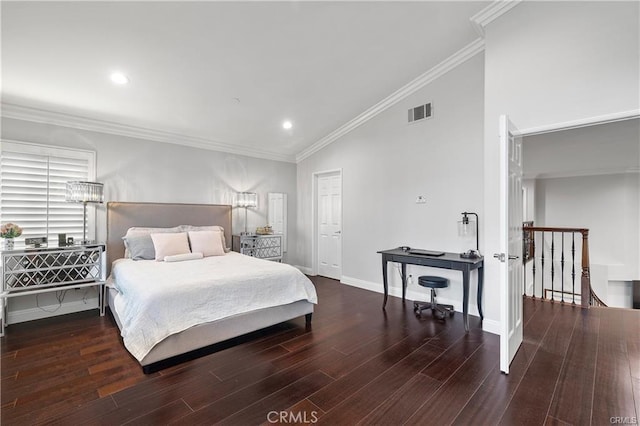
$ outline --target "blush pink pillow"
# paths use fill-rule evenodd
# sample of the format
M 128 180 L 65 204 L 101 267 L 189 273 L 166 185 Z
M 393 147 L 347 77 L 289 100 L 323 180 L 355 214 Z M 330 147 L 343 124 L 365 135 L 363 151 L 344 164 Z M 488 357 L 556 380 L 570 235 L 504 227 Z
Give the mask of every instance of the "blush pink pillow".
M 205 257 L 210 256 L 219 256 L 225 254 L 220 231 L 191 231 L 188 233 L 191 246 L 191 252 L 201 252 Z
M 155 250 L 155 261 L 163 261 L 166 256 L 170 256 L 188 253 L 191 252 L 188 241 L 187 233 L 152 233 L 151 235 Z

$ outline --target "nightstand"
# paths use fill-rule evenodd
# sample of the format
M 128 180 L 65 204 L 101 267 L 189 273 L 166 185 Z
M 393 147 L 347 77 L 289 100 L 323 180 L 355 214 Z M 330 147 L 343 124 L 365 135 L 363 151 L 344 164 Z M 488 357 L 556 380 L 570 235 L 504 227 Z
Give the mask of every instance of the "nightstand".
M 105 250 L 105 245 L 101 243 L 88 244 L 59 247 L 35 248 L 24 248 L 1 252 L 2 282 L 2 292 L 0 296 L 2 306 L 0 336 L 4 336 L 6 321 L 8 299 L 15 297 L 69 289 L 98 286 L 100 316 L 104 315 L 105 310 L 104 297 L 103 254 Z
M 254 257 L 270 260 L 281 261 L 282 259 L 282 235 L 266 235 L 248 234 L 246 235 L 233 235 L 232 249 L 237 252 Z

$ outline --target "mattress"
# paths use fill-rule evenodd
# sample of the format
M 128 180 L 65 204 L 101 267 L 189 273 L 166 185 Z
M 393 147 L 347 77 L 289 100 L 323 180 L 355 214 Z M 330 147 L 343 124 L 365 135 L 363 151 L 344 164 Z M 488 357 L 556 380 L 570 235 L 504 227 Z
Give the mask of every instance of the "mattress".
M 117 291 L 112 308 L 119 318 L 124 345 L 139 362 L 160 342 L 170 336 L 201 324 L 277 306 L 286 305 L 299 301 L 317 302 L 317 294 L 311 281 L 297 269 L 289 265 L 267 261 L 232 252 L 222 256 L 213 256 L 202 259 L 179 262 L 134 261 L 130 259 L 121 259 L 114 262 L 108 285 Z

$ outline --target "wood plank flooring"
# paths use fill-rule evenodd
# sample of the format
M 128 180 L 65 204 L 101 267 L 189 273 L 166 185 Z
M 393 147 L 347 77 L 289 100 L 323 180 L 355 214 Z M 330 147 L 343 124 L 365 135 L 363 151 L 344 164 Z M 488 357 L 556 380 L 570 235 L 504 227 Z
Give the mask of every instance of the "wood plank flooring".
M 640 414 L 640 311 L 596 307 L 589 310 L 525 299 L 525 339 L 507 375 L 499 373 L 499 338 L 481 330 L 478 318 L 470 318 L 471 331 L 465 334 L 460 313 L 440 323 L 427 313 L 421 319 L 414 316 L 411 302 L 390 297 L 386 312 L 381 311 L 382 296 L 319 277 L 313 277 L 319 296 L 311 332 L 304 329 L 304 317 L 240 338 L 213 353 L 146 376 L 122 345 L 117 328 L 109 314 L 102 318 L 92 311 L 8 326 L 6 337 L 0 339 L 1 385 L 1 421 L 3 425 L 57 424 L 61 425 L 254 424 L 401 425 L 448 424 L 471 425 L 602 425 L 639 422 Z

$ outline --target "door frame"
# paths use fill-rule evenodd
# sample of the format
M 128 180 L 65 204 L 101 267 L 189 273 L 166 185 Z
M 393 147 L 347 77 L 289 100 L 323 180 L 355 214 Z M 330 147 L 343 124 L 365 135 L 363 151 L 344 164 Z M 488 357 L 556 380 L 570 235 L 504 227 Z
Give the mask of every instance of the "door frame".
M 583 119 L 564 122 L 558 122 L 547 125 L 519 129 L 514 134 L 515 136 L 522 137 L 532 136 L 542 134 L 587 127 L 640 118 L 640 110 L 632 110 L 598 116 L 587 117 Z M 500 307 L 500 315 L 499 334 L 501 339 L 503 338 L 502 333 L 504 317 L 503 307 L 501 302 Z M 499 288 L 501 298 L 506 297 Z M 507 116 L 511 117 L 510 113 L 505 113 Z M 487 235 L 487 229 L 484 234 Z M 498 212 L 500 208 L 498 204 Z M 523 153 L 524 155 L 524 146 Z
M 340 188 L 341 202 L 341 221 L 342 229 L 344 229 L 343 214 L 344 207 L 343 198 L 343 177 L 342 168 L 338 168 L 314 172 L 312 174 L 312 243 L 312 275 L 314 276 L 318 275 L 318 256 L 319 252 L 318 247 L 318 240 L 317 236 L 318 232 L 318 205 L 317 201 L 318 191 L 318 184 L 319 178 L 329 175 L 334 175 L 336 174 L 340 176 L 341 190 Z M 342 257 L 343 250 L 342 252 L 344 233 L 342 231 L 340 241 L 341 251 L 340 249 L 341 257 L 340 261 L 341 271 L 343 266 Z

